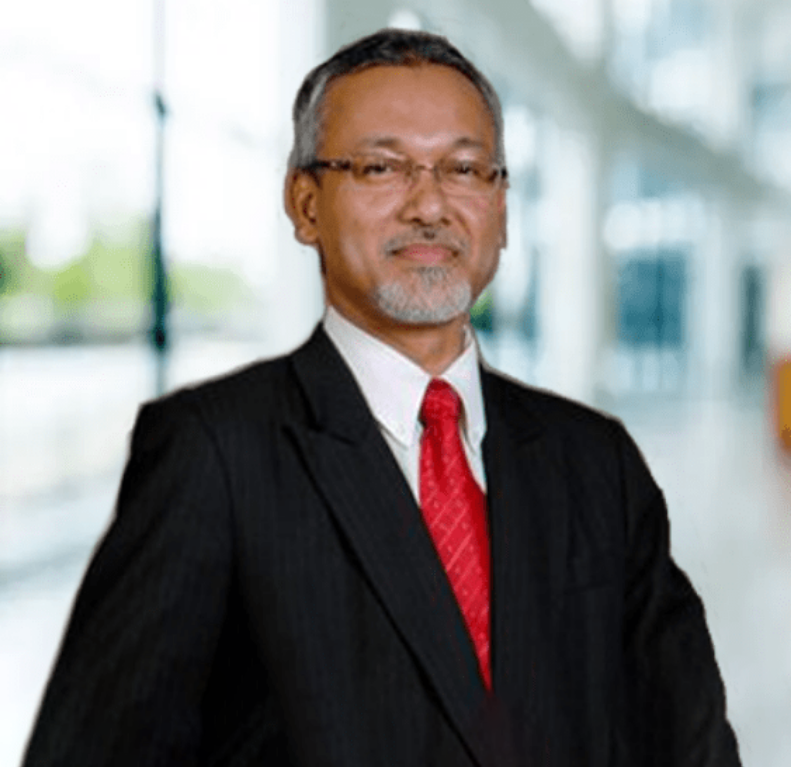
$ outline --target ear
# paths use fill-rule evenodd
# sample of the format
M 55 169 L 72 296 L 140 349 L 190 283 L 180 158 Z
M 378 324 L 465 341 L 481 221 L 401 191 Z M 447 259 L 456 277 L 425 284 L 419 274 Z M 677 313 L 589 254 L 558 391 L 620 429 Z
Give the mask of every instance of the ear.
M 284 191 L 284 202 L 286 211 L 295 228 L 295 237 L 302 244 L 316 246 L 318 242 L 318 231 L 316 223 L 317 196 L 320 191 L 317 180 L 310 174 L 304 171 L 297 170 L 290 173 L 286 180 Z
M 501 249 L 505 249 L 507 246 L 507 208 L 506 199 L 507 187 L 501 190 L 500 190 L 497 203 L 498 209 L 500 232 L 499 244 Z

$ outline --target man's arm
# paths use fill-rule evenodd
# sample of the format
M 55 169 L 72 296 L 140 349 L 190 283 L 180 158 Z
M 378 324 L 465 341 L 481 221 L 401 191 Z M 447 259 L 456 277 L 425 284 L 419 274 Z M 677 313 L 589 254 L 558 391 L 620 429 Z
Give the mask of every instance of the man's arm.
M 200 705 L 224 613 L 230 576 L 231 540 L 226 475 L 216 447 L 198 415 L 181 396 L 143 407 L 134 431 L 131 454 L 121 486 L 115 519 L 87 570 L 29 745 L 23 767 L 56 767 L 190 765 L 196 763 L 201 734 Z
M 668 517 L 664 499 L 633 442 L 624 432 L 622 436 L 623 488 L 627 510 L 626 527 L 627 552 L 624 626 L 626 706 L 632 764 L 648 767 L 736 767 L 740 764 L 735 737 L 726 717 L 725 694 L 707 627 L 702 603 L 686 576 L 671 560 Z

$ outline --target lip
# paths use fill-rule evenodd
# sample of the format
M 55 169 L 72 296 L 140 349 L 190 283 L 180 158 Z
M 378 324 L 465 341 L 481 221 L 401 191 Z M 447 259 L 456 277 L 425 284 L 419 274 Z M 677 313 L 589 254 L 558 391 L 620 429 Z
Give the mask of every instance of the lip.
M 413 244 L 398 250 L 397 255 L 408 260 L 426 264 L 436 264 L 447 260 L 453 257 L 453 250 L 446 246 L 439 245 Z

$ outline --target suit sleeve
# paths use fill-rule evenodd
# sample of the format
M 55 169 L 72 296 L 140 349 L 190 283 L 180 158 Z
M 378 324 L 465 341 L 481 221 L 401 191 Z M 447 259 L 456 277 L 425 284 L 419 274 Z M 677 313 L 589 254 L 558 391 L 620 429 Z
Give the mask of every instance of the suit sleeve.
M 626 657 L 627 721 L 632 765 L 652 767 L 740 767 L 736 738 L 726 718 L 725 693 L 707 626 L 703 605 L 688 579 L 671 558 L 667 509 L 661 492 L 654 482 L 634 443 L 623 431 L 621 437 L 622 477 L 627 511 L 626 526 L 626 566 L 624 638 Z
M 98 548 L 83 580 L 27 752 L 23 767 L 106 767 L 176 765 L 186 767 L 196 763 L 201 734 L 200 706 L 224 614 L 230 576 L 232 547 L 227 479 L 218 450 L 196 411 L 181 396 L 143 407 L 134 430 L 131 453 L 122 482 L 114 522 Z

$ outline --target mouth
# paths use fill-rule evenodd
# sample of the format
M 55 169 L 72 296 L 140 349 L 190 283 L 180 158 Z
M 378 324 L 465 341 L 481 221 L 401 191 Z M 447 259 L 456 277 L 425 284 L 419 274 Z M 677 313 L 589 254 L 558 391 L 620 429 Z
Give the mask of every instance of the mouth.
M 463 239 L 445 231 L 436 231 L 432 229 L 426 229 L 421 232 L 411 232 L 398 235 L 387 241 L 384 245 L 383 251 L 387 256 L 401 259 L 421 265 L 431 266 L 446 263 L 465 256 L 467 251 L 467 244 Z
M 394 251 L 394 255 L 401 258 L 421 264 L 429 265 L 438 264 L 449 260 L 453 258 L 455 254 L 455 250 L 446 245 L 428 244 L 412 244 Z

